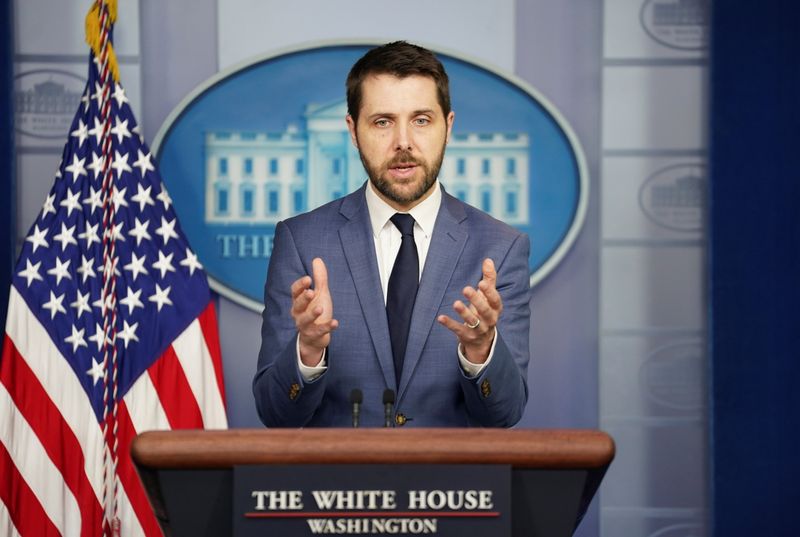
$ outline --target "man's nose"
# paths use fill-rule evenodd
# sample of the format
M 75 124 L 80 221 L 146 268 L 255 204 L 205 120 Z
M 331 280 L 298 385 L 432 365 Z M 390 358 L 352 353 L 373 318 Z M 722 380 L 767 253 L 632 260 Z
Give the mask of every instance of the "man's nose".
M 395 150 L 400 151 L 411 151 L 411 132 L 408 126 L 401 122 L 397 124 L 395 131 Z

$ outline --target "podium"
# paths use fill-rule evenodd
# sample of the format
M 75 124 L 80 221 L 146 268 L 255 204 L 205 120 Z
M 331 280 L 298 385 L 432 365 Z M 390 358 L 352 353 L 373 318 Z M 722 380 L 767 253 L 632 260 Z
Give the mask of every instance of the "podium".
M 136 437 L 131 446 L 132 456 L 164 534 L 169 537 L 231 535 L 233 466 L 260 465 L 297 465 L 300 473 L 304 465 L 376 464 L 393 465 L 457 465 L 461 464 L 508 465 L 511 469 L 511 534 L 515 537 L 569 537 L 578 525 L 614 456 L 614 441 L 605 432 L 590 430 L 474 429 L 396 429 L 244 429 L 220 431 L 183 430 L 146 432 Z

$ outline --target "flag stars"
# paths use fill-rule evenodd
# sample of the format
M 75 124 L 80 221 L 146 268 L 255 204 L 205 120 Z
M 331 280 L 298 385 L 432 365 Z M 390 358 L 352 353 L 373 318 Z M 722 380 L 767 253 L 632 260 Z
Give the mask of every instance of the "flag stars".
M 104 127 L 97 117 L 93 117 L 94 124 L 93 128 L 88 131 L 89 134 L 94 136 L 96 140 L 96 145 L 100 145 L 102 140 Z
M 143 179 L 148 171 L 154 171 L 155 168 L 151 161 L 152 155 L 151 153 L 145 153 L 140 150 L 142 149 L 137 149 L 138 159 L 134 162 L 133 166 L 138 168 Z
M 139 204 L 140 212 L 143 212 L 146 205 L 154 206 L 155 204 L 152 198 L 150 193 L 152 189 L 152 186 L 149 186 L 145 189 L 141 183 L 137 183 L 137 193 L 131 197 L 131 200 Z
M 71 344 L 73 348 L 71 352 L 75 353 L 79 347 L 88 347 L 88 346 L 84 338 L 85 329 L 78 330 L 76 326 L 72 324 L 72 334 L 64 339 L 65 342 Z
M 129 101 L 126 96 L 123 87 L 119 84 L 115 84 L 114 92 L 112 96 L 117 103 L 117 108 L 122 107 L 123 103 L 128 103 Z
M 148 274 L 147 268 L 144 268 L 144 264 L 146 260 L 146 255 L 142 255 L 142 258 L 137 257 L 136 253 L 132 251 L 131 258 L 131 262 L 123 266 L 123 268 L 131 272 L 131 279 L 134 283 L 139 274 Z
M 129 205 L 125 197 L 127 189 L 126 187 L 119 189 L 115 186 L 113 189 L 112 198 L 113 204 L 114 202 L 115 211 L 119 210 L 120 206 L 128 207 Z
M 131 166 L 128 163 L 129 155 L 128 153 L 122 154 L 118 151 L 115 151 L 115 157 L 113 162 L 111 166 L 117 173 L 117 177 L 121 177 L 123 172 L 131 172 L 132 170 Z
M 134 229 L 128 232 L 129 235 L 135 237 L 137 246 L 139 246 L 143 239 L 151 240 L 152 238 L 147 230 L 149 223 L 148 219 L 143 221 L 144 222 L 139 221 L 137 216 L 134 223 Z
M 159 270 L 161 273 L 161 278 L 163 279 L 167 272 L 175 272 L 175 269 L 172 264 L 173 253 L 171 253 L 167 256 L 164 255 L 163 251 L 159 250 L 158 255 L 159 258 L 158 261 L 153 263 L 152 267 Z
M 174 229 L 177 219 L 173 219 L 172 221 L 167 221 L 162 215 L 161 220 L 161 226 L 156 229 L 155 233 L 161 236 L 166 246 L 170 238 L 178 239 L 178 236 Z
M 87 278 L 92 277 L 92 278 L 97 277 L 92 265 L 93 258 L 88 258 L 82 255 L 81 266 L 75 270 L 82 278 L 82 283 L 86 282 Z
M 98 353 L 102 348 L 105 337 L 105 334 L 102 327 L 99 323 L 95 323 L 96 325 L 96 331 L 94 335 L 89 337 L 89 341 L 96 343 Z
M 128 128 L 128 119 L 121 121 L 119 117 L 117 117 L 114 127 L 111 129 L 111 133 L 117 136 L 118 142 L 121 144 L 125 138 L 132 136 Z
M 92 163 L 85 168 L 92 171 L 94 179 L 97 179 L 103 171 L 105 163 L 105 158 L 91 151 Z
M 84 165 L 86 158 L 78 158 L 77 155 L 73 154 L 73 160 L 71 164 L 65 167 L 65 171 L 72 175 L 73 179 L 73 183 L 77 181 L 80 176 L 87 176 L 86 168 Z
M 56 285 L 59 285 L 63 278 L 72 279 L 68 269 L 72 259 L 68 259 L 62 263 L 61 259 L 57 257 L 55 260 L 56 264 L 54 268 L 47 270 L 47 274 L 53 275 L 56 279 Z
M 131 132 L 137 135 L 141 143 L 144 143 L 144 139 L 142 135 L 141 130 L 138 124 L 131 129 Z
M 67 246 L 72 244 L 77 245 L 77 241 L 74 236 L 74 233 L 76 226 L 69 227 L 68 229 L 62 221 L 61 226 L 61 232 L 53 237 L 54 240 L 61 243 L 62 251 L 66 250 Z
M 51 319 L 52 321 L 58 313 L 66 314 L 66 310 L 62 304 L 65 294 L 60 295 L 56 296 L 54 292 L 50 290 L 50 299 L 42 305 L 42 308 L 50 311 Z
M 105 369 L 102 362 L 98 362 L 95 358 L 92 358 L 92 367 L 88 370 L 86 372 L 92 379 L 93 386 L 96 386 L 98 381 L 103 378 Z M 90 341 L 91 340 L 94 336 L 90 337 Z
M 52 194 L 48 195 L 43 205 L 42 212 L 42 220 L 50 213 L 56 214 L 56 211 L 54 206 L 55 194 L 51 193 Z
M 196 254 L 194 253 L 187 247 L 186 250 L 186 258 L 178 263 L 182 266 L 186 266 L 192 276 L 195 270 L 202 270 L 203 266 L 200 263 Z
M 171 286 L 167 286 L 165 289 L 161 289 L 161 288 L 157 282 L 155 285 L 155 293 L 148 298 L 149 301 L 157 304 L 157 308 L 159 313 L 164 305 L 164 304 L 173 305 L 173 303 L 169 297 Z
M 121 221 L 114 225 L 111 231 L 110 235 L 114 241 L 124 241 L 124 238 L 122 234 L 122 230 L 124 226 L 125 222 Z
M 90 214 L 96 210 L 102 208 L 102 189 L 95 190 L 93 186 L 90 186 L 90 192 L 89 197 L 83 199 L 83 203 L 90 206 Z
M 138 327 L 138 322 L 129 325 L 127 321 L 123 320 L 124 329 L 117 334 L 117 335 L 124 343 L 126 350 L 130 341 L 134 341 L 138 342 L 140 340 L 136 335 L 136 331 Z
M 77 310 L 75 315 L 79 318 L 83 312 L 91 313 L 91 308 L 89 305 L 89 299 L 91 295 L 88 291 L 86 294 L 81 293 L 81 291 L 77 290 L 76 300 L 70 304 L 71 307 Z
M 79 124 L 77 129 L 71 132 L 71 136 L 78 138 L 78 142 L 77 145 L 79 149 L 88 137 L 88 126 L 83 123 L 82 119 L 79 119 Z
M 93 225 L 87 223 L 86 230 L 78 235 L 78 238 L 82 239 L 86 241 L 86 250 L 90 249 L 93 243 L 96 242 L 99 244 L 101 242 L 98 235 L 98 228 L 100 223 L 98 221 Z
M 45 237 L 48 231 L 47 228 L 40 230 L 35 223 L 34 231 L 26 238 L 26 242 L 31 242 L 33 246 L 32 247 L 32 252 L 35 253 L 39 246 L 48 247 L 49 245 Z
M 163 202 L 165 210 L 169 210 L 170 204 L 171 206 L 172 201 L 169 195 L 166 190 L 162 184 L 162 188 L 161 192 L 157 195 L 157 199 Z
M 104 92 L 103 87 L 99 82 L 95 82 L 95 90 L 91 97 L 92 99 L 96 100 L 99 108 L 102 102 Z M 95 57 L 95 60 L 98 64 L 98 70 L 100 69 L 99 64 L 99 59 Z
M 79 202 L 80 190 L 73 193 L 72 191 L 68 189 L 66 197 L 60 202 L 60 206 L 67 208 L 67 216 L 70 217 L 73 210 L 80 210 L 81 207 Z
M 39 272 L 39 268 L 41 265 L 41 261 L 34 264 L 31 263 L 30 259 L 26 259 L 26 268 L 18 273 L 19 276 L 25 278 L 27 283 L 27 287 L 30 287 L 31 283 L 35 280 L 42 281 L 43 279 Z
M 142 292 L 141 288 L 137 291 L 133 291 L 131 287 L 127 287 L 127 296 L 119 301 L 128 308 L 128 315 L 132 314 L 135 310 L 136 307 L 144 308 L 143 302 L 139 298 Z

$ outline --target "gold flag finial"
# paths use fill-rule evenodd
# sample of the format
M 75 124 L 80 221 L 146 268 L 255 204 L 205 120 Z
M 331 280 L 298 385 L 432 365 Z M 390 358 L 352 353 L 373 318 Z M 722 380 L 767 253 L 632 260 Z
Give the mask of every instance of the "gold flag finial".
M 101 58 L 103 40 L 102 35 L 103 30 L 100 26 L 100 21 L 101 1 L 97 0 L 92 6 L 87 14 L 85 21 L 86 42 L 92 49 L 97 58 Z M 112 76 L 115 82 L 119 82 L 119 71 L 117 59 L 111 42 L 107 42 L 108 52 L 107 63 Z M 117 20 L 117 0 L 105 0 L 108 9 L 109 19 L 106 24 L 109 30 L 111 25 Z

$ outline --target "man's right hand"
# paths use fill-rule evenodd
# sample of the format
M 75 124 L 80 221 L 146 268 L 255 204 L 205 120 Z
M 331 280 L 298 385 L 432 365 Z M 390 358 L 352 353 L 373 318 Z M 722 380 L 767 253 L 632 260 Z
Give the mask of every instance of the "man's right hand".
M 304 276 L 295 281 L 291 287 L 291 291 L 293 300 L 291 314 L 297 327 L 301 362 L 306 366 L 313 367 L 319 364 L 325 349 L 330 343 L 330 333 L 338 327 L 338 321 L 333 318 L 333 305 L 328 284 L 327 270 L 323 261 L 319 258 L 315 258 L 312 262 L 312 277 Z

